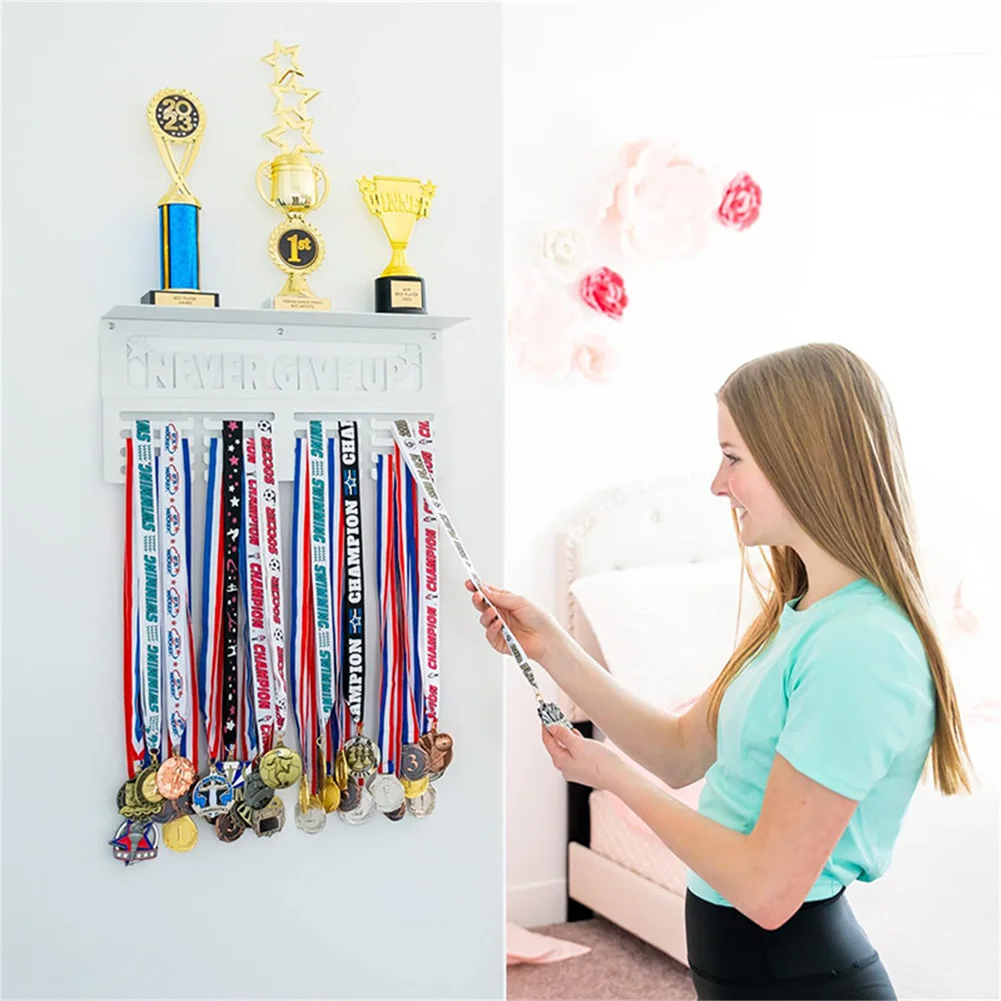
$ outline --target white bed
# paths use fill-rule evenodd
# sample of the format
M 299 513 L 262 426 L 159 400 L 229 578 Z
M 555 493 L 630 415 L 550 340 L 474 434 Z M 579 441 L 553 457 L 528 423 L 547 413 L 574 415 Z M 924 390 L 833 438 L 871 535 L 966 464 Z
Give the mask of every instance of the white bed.
M 675 481 L 607 491 L 575 510 L 558 535 L 558 555 L 562 621 L 582 646 L 631 689 L 653 703 L 674 709 L 700 693 L 716 674 L 732 647 L 737 628 L 738 562 L 734 537 L 721 503 L 702 485 Z M 926 579 L 956 681 L 981 786 L 971 798 L 945 800 L 929 788 L 920 788 L 904 824 L 890 871 L 878 883 L 850 887 L 849 898 L 891 971 L 901 998 L 989 998 L 998 996 L 998 791 L 997 632 L 994 617 L 988 612 L 971 635 L 956 625 L 951 604 L 960 570 L 947 559 L 928 558 Z M 686 963 L 683 905 L 686 867 L 613 795 L 571 785 L 568 812 L 568 918 L 574 920 L 598 913 L 679 960 Z M 752 590 L 744 584 L 741 627 L 757 610 Z M 685 790 L 664 790 L 695 807 L 701 782 Z M 571 717 L 589 734 L 590 724 L 577 707 L 563 702 Z M 995 604 L 980 593 L 985 609 Z

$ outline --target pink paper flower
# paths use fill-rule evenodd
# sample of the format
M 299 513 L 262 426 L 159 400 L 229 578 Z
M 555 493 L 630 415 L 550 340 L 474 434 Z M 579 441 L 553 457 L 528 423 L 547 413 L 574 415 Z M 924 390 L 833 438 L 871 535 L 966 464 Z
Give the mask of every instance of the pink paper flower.
M 600 334 L 589 334 L 582 341 L 578 343 L 574 351 L 573 362 L 574 368 L 581 372 L 586 378 L 596 382 L 602 382 L 606 381 L 615 368 L 615 353 L 611 343 L 606 337 Z
M 726 226 L 740 230 L 744 230 L 751 226 L 758 218 L 762 195 L 760 186 L 746 173 L 739 173 L 729 184 L 717 211 L 717 219 Z
M 583 276 L 579 283 L 579 294 L 581 299 L 593 309 L 613 319 L 620 319 L 629 301 L 621 275 L 606 267 L 602 267 Z
M 705 243 L 714 209 L 716 195 L 708 174 L 673 147 L 643 141 L 625 145 L 622 152 L 622 172 L 614 184 L 610 201 L 603 214 L 604 221 L 621 243 L 623 250 L 652 261 L 684 258 L 697 253 Z
M 564 286 L 543 279 L 536 270 L 528 275 L 509 310 L 507 332 L 521 369 L 544 379 L 559 379 L 567 376 L 571 370 L 574 348 L 574 328 L 580 321 L 580 313 Z

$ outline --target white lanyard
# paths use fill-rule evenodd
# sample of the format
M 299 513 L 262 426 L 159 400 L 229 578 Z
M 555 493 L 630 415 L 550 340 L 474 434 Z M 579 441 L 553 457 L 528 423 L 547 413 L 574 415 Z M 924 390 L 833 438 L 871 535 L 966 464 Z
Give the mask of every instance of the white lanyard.
M 282 583 L 281 538 L 278 483 L 275 472 L 275 460 L 271 421 L 260 420 L 256 427 L 259 466 L 258 475 L 261 484 L 260 499 L 260 534 L 265 566 L 266 592 L 266 610 L 270 659 L 274 681 L 273 690 L 276 737 L 280 743 L 287 727 L 288 715 L 288 696 L 286 679 L 283 588 Z
M 189 726 L 191 662 L 191 631 L 187 557 L 187 524 L 188 504 L 186 476 L 182 466 L 182 444 L 176 423 L 168 422 L 161 425 L 161 445 L 159 463 L 159 503 L 163 624 L 162 635 L 169 703 L 168 726 L 173 752 L 180 754 L 184 752 L 185 739 Z
M 438 629 L 439 607 L 438 566 L 438 520 L 433 508 L 422 493 L 420 498 L 418 567 L 420 578 L 420 630 L 419 649 L 424 677 L 424 725 L 421 732 L 437 729 L 440 692 L 440 679 L 438 666 L 440 633 Z M 417 425 L 418 447 L 432 482 L 434 478 L 434 446 L 433 429 L 430 421 L 419 421 Z
M 419 450 L 417 440 L 407 420 L 394 420 L 392 424 L 393 435 L 423 494 L 437 514 L 440 522 L 474 585 L 480 593 L 488 607 L 497 611 L 483 590 L 483 585 L 441 500 L 429 471 Z M 539 715 L 546 722 L 558 723 L 569 728 L 573 727 L 556 704 L 546 701 L 539 690 L 527 658 L 519 643 L 498 612 L 502 637 L 516 663 L 525 677 L 535 690 Z

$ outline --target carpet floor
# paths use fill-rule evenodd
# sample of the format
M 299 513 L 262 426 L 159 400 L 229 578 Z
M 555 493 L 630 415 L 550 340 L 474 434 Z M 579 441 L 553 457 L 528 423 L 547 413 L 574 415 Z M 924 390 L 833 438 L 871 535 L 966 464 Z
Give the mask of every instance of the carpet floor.
M 507 969 L 507 996 L 510 1001 L 549 1001 L 554 998 L 576 1001 L 632 1001 L 636 999 L 695 999 L 696 995 L 689 972 L 686 967 L 610 922 L 599 917 L 591 920 L 532 928 L 537 932 L 592 947 L 586 955 L 548 964 L 518 964 Z

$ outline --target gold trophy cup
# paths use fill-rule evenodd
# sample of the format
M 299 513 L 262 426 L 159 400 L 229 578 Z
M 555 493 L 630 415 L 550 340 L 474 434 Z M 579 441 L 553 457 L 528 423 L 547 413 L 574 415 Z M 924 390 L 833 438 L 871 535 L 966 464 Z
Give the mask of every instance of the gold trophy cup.
M 374 175 L 371 179 L 363 177 L 357 181 L 360 192 L 371 213 L 379 218 L 392 248 L 391 260 L 379 277 L 375 279 L 375 311 L 381 313 L 423 313 L 427 312 L 425 281 L 407 261 L 406 249 L 414 227 L 418 219 L 427 217 L 437 187 L 429 181 L 423 182 L 415 178 Z

